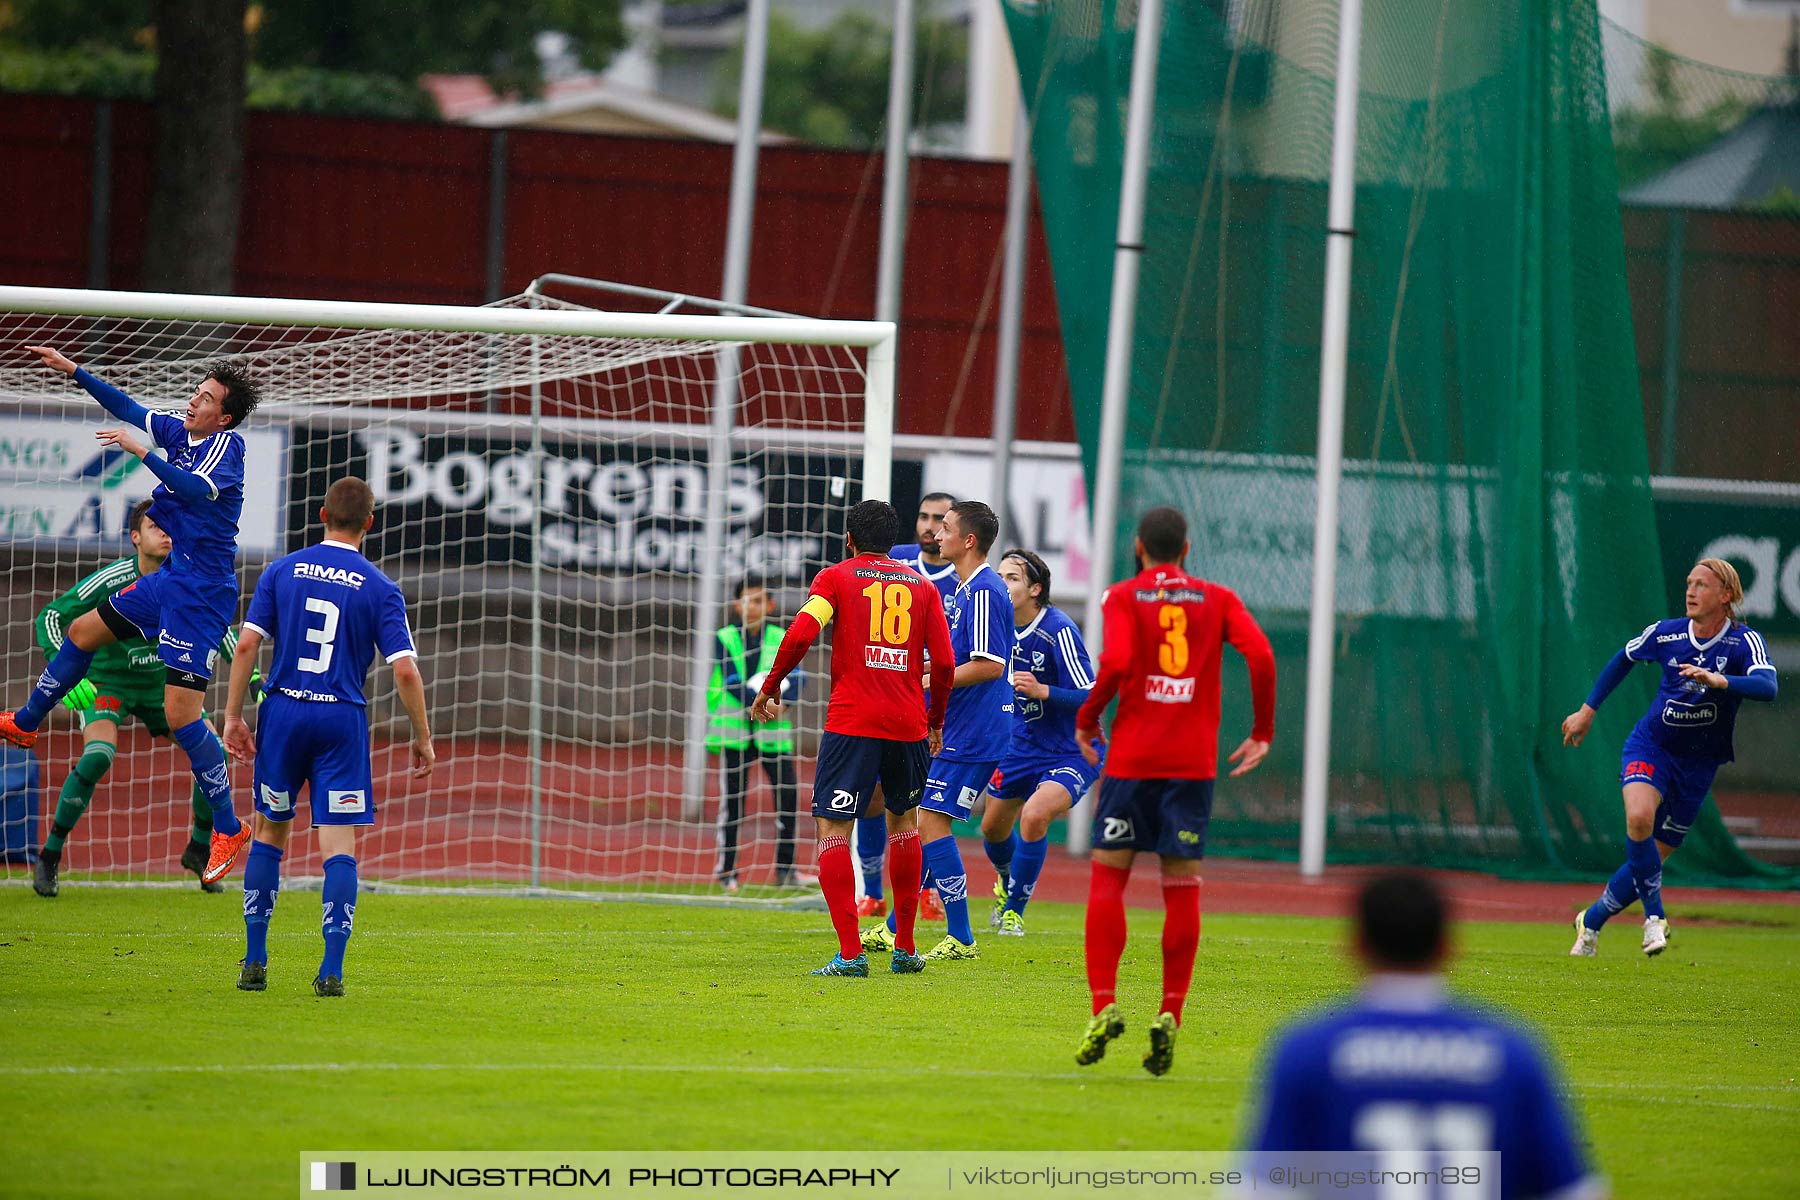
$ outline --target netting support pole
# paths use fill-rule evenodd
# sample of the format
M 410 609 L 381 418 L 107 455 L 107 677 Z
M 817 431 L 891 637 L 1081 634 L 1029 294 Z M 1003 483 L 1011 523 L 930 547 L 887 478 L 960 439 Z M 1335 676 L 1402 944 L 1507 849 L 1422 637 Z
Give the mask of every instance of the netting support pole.
M 990 503 L 999 517 L 1004 536 L 1013 541 L 1019 540 L 1012 530 L 1009 495 L 1022 332 L 1026 250 L 1029 233 L 1031 174 L 1029 115 L 1022 106 L 1015 124 L 1009 180 L 999 316 L 998 345 L 992 425 L 994 447 Z
M 891 53 L 886 145 L 878 265 L 875 319 L 898 323 L 901 304 L 907 218 L 909 150 L 915 33 L 914 0 L 895 0 Z
M 1354 226 L 1357 120 L 1362 0 L 1341 0 L 1335 93 L 1334 138 L 1330 182 L 1317 453 L 1317 486 L 1305 712 L 1300 863 L 1303 877 L 1318 877 L 1325 863 L 1335 628 L 1337 543 L 1342 465 L 1349 294 Z
M 530 886 L 541 887 L 544 747 L 544 638 L 545 604 L 543 584 L 542 543 L 544 456 L 542 421 L 542 386 L 540 368 L 540 339 L 534 334 L 530 340 L 531 370 L 531 477 L 533 484 L 530 531 L 531 558 L 530 567 L 531 614 L 530 625 L 528 757 L 530 765 Z
M 1656 467 L 1659 474 L 1672 476 L 1676 471 L 1677 438 L 1681 359 L 1681 340 L 1685 249 L 1685 212 L 1673 208 L 1667 212 L 1668 227 L 1665 264 L 1665 299 L 1659 451 Z
M 732 433 L 738 416 L 740 347 L 734 344 L 719 350 L 709 439 L 706 505 L 697 595 L 693 612 L 683 780 L 683 817 L 692 822 L 704 812 L 708 758 L 705 742 L 708 719 L 704 701 L 713 661 L 714 625 L 723 607 L 728 494 L 732 461 Z M 728 219 L 722 300 L 729 306 L 744 303 L 752 238 L 767 49 L 770 0 L 750 0 L 746 18 L 744 51 Z
M 1135 33 L 1106 352 L 1100 434 L 1093 493 L 1090 568 L 1087 597 L 1085 639 L 1097 662 L 1102 651 L 1102 598 L 1110 580 L 1115 557 L 1125 429 L 1130 396 L 1136 306 L 1142 246 L 1150 135 L 1153 122 L 1162 22 L 1162 0 L 1140 0 Z M 1068 850 L 1071 855 L 1086 855 L 1090 845 L 1091 801 L 1085 798 L 1068 819 Z

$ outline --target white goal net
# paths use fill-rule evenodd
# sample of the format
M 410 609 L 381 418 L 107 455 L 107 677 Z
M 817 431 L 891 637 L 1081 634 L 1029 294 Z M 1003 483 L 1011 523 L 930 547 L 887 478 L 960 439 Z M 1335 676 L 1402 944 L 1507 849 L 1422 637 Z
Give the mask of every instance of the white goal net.
M 841 556 L 844 512 L 861 497 L 887 495 L 892 445 L 892 326 L 772 316 L 609 313 L 532 292 L 477 309 L 0 288 L 0 567 L 7 597 L 0 708 L 22 703 L 45 660 L 32 628 L 41 608 L 100 567 L 131 554 L 125 514 L 156 482 L 134 458 L 96 444 L 93 431 L 118 423 L 62 376 L 38 366 L 22 347 L 47 343 L 152 408 L 180 408 L 213 357 L 237 358 L 260 382 L 265 403 L 242 427 L 250 449 L 238 568 L 244 601 L 267 562 L 320 538 L 317 514 L 328 484 L 345 474 L 367 478 L 377 495 L 376 524 L 364 550 L 405 591 L 425 674 L 440 767 L 428 781 L 409 778 L 405 715 L 379 662 L 369 689 L 378 822 L 358 845 L 363 878 L 383 884 L 715 894 L 722 823 L 720 758 L 703 747 L 714 636 L 745 578 L 765 581 L 779 622 L 792 616 L 813 573 Z M 115 764 L 64 849 L 64 881 L 175 879 L 188 825 L 190 777 L 180 750 L 127 720 Z M 3 878 L 24 880 L 82 744 L 74 714 L 59 708 L 32 755 L 8 750 Z M 755 769 L 736 841 L 741 897 L 774 899 L 778 797 Z M 817 650 L 797 710 L 798 866 L 809 867 L 809 778 L 826 689 Z M 310 838 L 297 838 L 297 877 L 321 873 Z M 250 767 L 233 765 L 239 815 L 250 808 Z M 223 669 L 208 696 L 209 714 L 223 705 Z

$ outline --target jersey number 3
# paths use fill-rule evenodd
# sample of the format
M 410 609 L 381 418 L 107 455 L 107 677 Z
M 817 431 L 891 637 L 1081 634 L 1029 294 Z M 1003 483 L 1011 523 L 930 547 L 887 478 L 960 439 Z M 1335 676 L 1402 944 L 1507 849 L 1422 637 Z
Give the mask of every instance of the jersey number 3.
M 334 639 L 339 626 L 341 613 L 338 605 L 330 601 L 310 596 L 305 602 L 305 608 L 310 613 L 318 614 L 323 618 L 322 625 L 315 625 L 309 620 L 305 634 L 307 642 L 317 645 L 317 653 L 312 657 L 298 659 L 296 665 L 299 671 L 310 673 L 323 674 L 328 671 L 334 652 Z
M 1167 604 L 1160 607 L 1158 615 L 1159 625 L 1164 631 L 1164 640 L 1158 648 L 1159 665 L 1165 675 L 1179 676 L 1184 673 L 1190 659 L 1189 644 L 1186 636 L 1187 626 L 1187 616 L 1185 611 L 1177 605 Z
M 912 590 L 903 584 L 893 583 L 884 586 L 876 581 L 860 592 L 870 601 L 868 642 L 904 647 L 910 641 L 912 619 L 910 611 L 913 600 Z

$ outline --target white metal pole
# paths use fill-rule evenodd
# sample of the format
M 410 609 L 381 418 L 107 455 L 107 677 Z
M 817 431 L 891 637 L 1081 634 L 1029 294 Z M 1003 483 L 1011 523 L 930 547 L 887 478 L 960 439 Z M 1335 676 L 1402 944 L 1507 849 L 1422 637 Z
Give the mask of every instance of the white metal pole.
M 903 279 L 907 211 L 915 23 L 914 0 L 895 0 L 887 116 L 886 154 L 881 221 L 876 304 L 876 320 L 898 323 Z
M 1029 114 L 1022 110 L 1015 124 L 1009 182 L 998 334 L 998 347 L 992 421 L 994 448 L 990 503 L 1000 518 L 1003 535 L 1016 542 L 1018 534 L 1011 519 L 1009 498 L 1013 443 L 1016 427 L 1017 389 L 1021 348 L 1026 252 L 1029 234 L 1031 175 Z
M 1135 34 L 1104 377 L 1103 402 L 1092 512 L 1090 571 L 1086 619 L 1086 641 L 1097 659 L 1102 647 L 1101 600 L 1113 571 L 1125 425 L 1128 406 L 1151 128 L 1153 121 L 1162 18 L 1162 0 L 1141 0 Z M 1069 851 L 1083 855 L 1089 847 L 1091 803 L 1084 800 L 1069 821 Z
M 1340 0 L 1333 154 L 1330 183 L 1317 454 L 1317 503 L 1315 523 L 1304 742 L 1300 862 L 1302 876 L 1315 877 L 1323 872 L 1325 861 L 1336 596 L 1337 545 L 1342 467 L 1348 313 L 1354 217 L 1362 0 Z
M 713 662 L 712 645 L 724 597 L 726 506 L 732 461 L 732 432 L 736 423 L 740 347 L 734 344 L 720 349 L 709 439 L 707 497 L 699 580 L 693 618 L 683 783 L 683 815 L 691 821 L 703 815 L 708 755 L 704 741 L 709 718 L 703 702 Z M 769 0 L 751 0 L 747 11 L 736 142 L 730 196 L 722 299 L 728 304 L 741 304 L 745 301 L 753 221 L 764 81 L 766 71 Z

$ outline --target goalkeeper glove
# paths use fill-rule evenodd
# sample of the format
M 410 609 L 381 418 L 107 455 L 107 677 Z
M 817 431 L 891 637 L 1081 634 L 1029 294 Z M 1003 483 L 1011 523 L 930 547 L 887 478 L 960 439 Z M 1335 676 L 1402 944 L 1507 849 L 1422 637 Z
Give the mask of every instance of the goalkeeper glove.
M 59 701 L 64 707 L 77 712 L 83 711 L 91 705 L 98 693 L 93 681 L 83 678 Z

